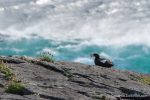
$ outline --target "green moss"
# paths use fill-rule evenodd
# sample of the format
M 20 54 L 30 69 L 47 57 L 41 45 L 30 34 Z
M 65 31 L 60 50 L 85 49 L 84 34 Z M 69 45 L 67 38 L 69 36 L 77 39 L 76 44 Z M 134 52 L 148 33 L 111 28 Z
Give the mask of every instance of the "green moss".
M 70 71 L 70 69 L 68 69 L 64 68 L 63 70 L 64 74 L 63 72 L 64 76 L 65 76 L 69 78 L 73 77 L 73 75 Z
M 140 82 L 150 85 L 150 77 L 148 76 L 141 76 L 140 78 Z
M 7 93 L 15 94 L 19 94 L 22 95 L 24 90 L 24 85 L 23 87 L 21 83 L 13 82 L 10 84 L 9 84 L 6 90 Z
M 129 76 L 131 80 L 137 81 L 142 83 L 150 85 L 150 76 L 143 76 L 145 75 L 139 76 L 131 75 Z

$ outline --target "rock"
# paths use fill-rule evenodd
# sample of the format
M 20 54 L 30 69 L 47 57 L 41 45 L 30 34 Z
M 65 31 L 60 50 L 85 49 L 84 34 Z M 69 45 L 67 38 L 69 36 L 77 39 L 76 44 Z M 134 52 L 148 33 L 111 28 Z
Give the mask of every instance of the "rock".
M 11 57 L 0 57 L 0 60 L 3 60 L 4 62 L 11 63 L 20 64 L 21 63 L 25 63 L 26 61 L 19 59 L 15 57 L 9 56 Z
M 0 99 L 3 100 L 116 100 L 121 99 L 119 100 L 129 99 L 131 96 L 139 98 L 143 97 L 144 99 L 142 100 L 150 100 L 148 99 L 147 99 L 150 93 L 150 86 L 147 84 L 143 83 L 140 79 L 141 75 L 144 76 L 150 77 L 150 75 L 145 75 L 143 74 L 126 71 L 122 71 L 111 68 L 104 68 L 95 66 L 93 67 L 89 67 L 89 65 L 79 64 L 81 63 L 61 62 L 56 62 L 52 63 L 43 61 L 41 61 L 38 59 L 33 58 L 29 57 L 15 57 L 17 56 L 7 57 L 1 56 L 0 59 L 8 63 L 6 63 L 9 68 L 12 69 L 13 73 L 15 74 L 17 79 L 20 80 L 27 90 L 31 92 L 32 93 L 21 95 L 17 95 L 5 93 L 4 88 L 5 84 L 4 83 L 8 82 L 4 78 L 3 74 L 0 73 L 0 84 L 2 84 L 0 88 Z

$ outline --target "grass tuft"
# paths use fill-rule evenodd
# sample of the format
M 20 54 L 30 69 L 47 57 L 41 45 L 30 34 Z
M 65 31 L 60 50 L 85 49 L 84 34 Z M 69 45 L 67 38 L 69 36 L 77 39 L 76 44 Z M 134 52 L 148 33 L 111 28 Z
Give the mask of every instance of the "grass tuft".
M 13 82 L 9 84 L 6 90 L 7 93 L 15 94 L 19 94 L 22 95 L 24 91 L 24 85 L 23 87 L 21 83 Z
M 51 53 L 47 52 L 43 52 L 40 54 L 40 58 L 42 61 L 53 62 L 54 62 L 54 57 Z
M 6 64 L 2 61 L 0 61 L 0 72 L 4 74 L 7 80 L 8 79 L 9 80 L 13 79 L 14 74 L 13 74 Z
M 11 69 L 9 69 L 7 65 L 1 60 L 0 63 L 0 72 L 4 74 L 7 80 L 8 79 L 9 80 L 8 85 L 6 88 L 6 92 L 9 93 L 22 95 L 25 88 L 23 86 L 20 82 L 20 81 L 17 80 L 15 75 L 12 73 Z

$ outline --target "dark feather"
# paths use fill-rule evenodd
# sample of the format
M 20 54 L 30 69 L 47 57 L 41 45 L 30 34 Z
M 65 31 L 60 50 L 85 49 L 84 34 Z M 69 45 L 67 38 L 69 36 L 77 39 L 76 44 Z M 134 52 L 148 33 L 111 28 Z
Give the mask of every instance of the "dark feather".
M 115 65 L 109 60 L 107 60 L 103 58 L 101 58 L 97 53 L 93 53 L 95 54 L 91 54 L 96 58 L 94 59 L 95 65 L 103 67 L 109 68 Z M 105 61 L 104 63 L 103 60 L 105 60 Z

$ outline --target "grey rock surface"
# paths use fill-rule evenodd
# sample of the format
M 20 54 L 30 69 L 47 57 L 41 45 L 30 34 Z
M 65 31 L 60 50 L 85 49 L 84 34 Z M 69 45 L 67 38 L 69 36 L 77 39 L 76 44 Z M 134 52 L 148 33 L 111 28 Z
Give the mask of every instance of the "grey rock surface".
M 141 96 L 145 96 L 146 99 L 138 99 L 141 100 L 150 100 L 150 85 L 139 81 L 138 77 L 144 76 L 149 77 L 150 77 L 150 75 L 145 75 L 143 74 L 126 71 L 122 71 L 112 68 L 103 68 L 99 66 L 84 65 L 84 64 L 69 62 L 56 62 L 52 63 L 43 61 L 41 61 L 38 59 L 33 58 L 29 57 L 10 57 L 1 56 L 0 59 L 4 61 L 17 77 L 28 90 L 33 92 L 33 94 L 23 95 L 18 95 L 10 94 L 6 93 L 4 87 L 7 81 L 2 73 L 0 73 L 0 84 L 2 85 L 0 88 L 0 100 L 117 100 L 117 98 L 121 100 L 127 100 L 130 98 L 122 98 L 124 97 Z

